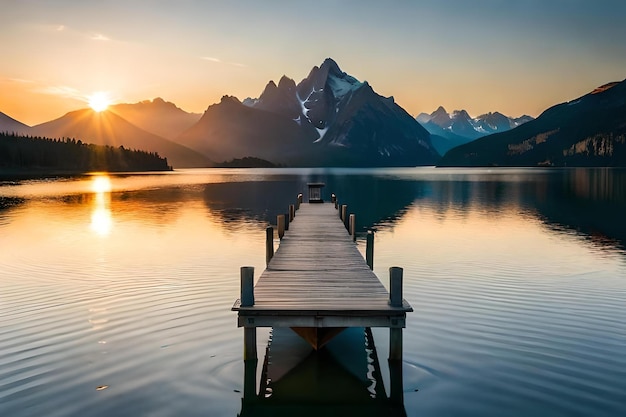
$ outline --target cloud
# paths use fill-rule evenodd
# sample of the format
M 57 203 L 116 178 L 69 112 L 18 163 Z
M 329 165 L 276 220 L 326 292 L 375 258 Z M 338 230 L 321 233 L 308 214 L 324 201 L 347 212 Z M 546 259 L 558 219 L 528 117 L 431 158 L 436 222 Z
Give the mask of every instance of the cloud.
M 108 41 L 112 40 L 108 37 L 100 33 L 94 33 L 96 34 L 92 34 L 90 37 L 91 40 L 100 41 Z
M 65 25 L 59 25 L 56 27 L 56 31 L 59 32 L 63 31 L 67 28 L 66 27 Z
M 42 94 L 53 95 L 65 98 L 69 98 L 81 101 L 86 101 L 85 95 L 78 90 L 72 87 L 66 86 L 48 86 L 46 87 L 40 88 L 33 91 Z
M 36 81 L 26 79 L 18 78 L 7 78 L 7 80 L 15 83 L 26 84 L 31 84 L 35 82 Z
M 205 56 L 201 57 L 200 58 L 200 59 L 211 62 L 239 67 L 248 67 L 244 64 L 243 64 L 235 62 L 222 61 L 221 59 L 213 57 Z

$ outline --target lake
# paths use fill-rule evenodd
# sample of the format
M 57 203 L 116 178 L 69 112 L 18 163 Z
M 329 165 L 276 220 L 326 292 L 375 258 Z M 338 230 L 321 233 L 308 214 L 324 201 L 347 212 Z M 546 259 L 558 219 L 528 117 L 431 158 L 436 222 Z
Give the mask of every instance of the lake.
M 282 374 L 289 384 L 274 379 L 261 394 L 266 408 L 242 410 L 244 386 L 243 333 L 231 308 L 239 294 L 239 267 L 255 266 L 257 278 L 265 267 L 265 230 L 311 182 L 325 182 L 324 198 L 333 193 L 357 215 L 358 249 L 364 254 L 366 230 L 375 229 L 374 271 L 387 287 L 389 266 L 404 267 L 404 297 L 416 311 L 408 314 L 404 337 L 403 382 L 404 410 L 408 416 L 625 416 L 626 410 L 626 169 L 456 169 L 410 168 L 404 169 L 214 169 L 118 175 L 95 174 L 76 178 L 1 182 L 0 192 L 0 416 L 205 416 L 278 415 L 294 405 L 306 405 L 309 415 L 352 415 L 348 399 L 380 396 L 389 390 L 388 329 L 372 329 L 380 370 L 376 389 L 370 375 L 360 374 L 357 358 L 365 355 L 321 351 L 313 355 L 304 351 L 305 362 Z M 294 338 L 265 330 L 258 330 L 259 364 L 256 377 L 261 379 L 263 358 L 270 340 L 276 361 L 303 347 Z M 346 334 L 339 342 L 351 349 L 373 351 L 361 334 Z M 374 407 L 360 415 L 388 415 Z

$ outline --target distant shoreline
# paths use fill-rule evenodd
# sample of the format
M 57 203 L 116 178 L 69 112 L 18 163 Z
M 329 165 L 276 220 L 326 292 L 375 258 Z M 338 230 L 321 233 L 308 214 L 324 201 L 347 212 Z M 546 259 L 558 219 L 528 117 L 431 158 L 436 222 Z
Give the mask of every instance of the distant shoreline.
M 41 179 L 56 178 L 67 178 L 88 176 L 97 172 L 100 173 L 113 174 L 128 173 L 151 172 L 170 172 L 174 169 L 164 170 L 157 170 L 149 171 L 145 170 L 137 171 L 128 170 L 120 171 L 95 171 L 73 170 L 50 169 L 44 168 L 30 168 L 26 169 L 8 168 L 0 168 L 0 182 L 8 181 Z

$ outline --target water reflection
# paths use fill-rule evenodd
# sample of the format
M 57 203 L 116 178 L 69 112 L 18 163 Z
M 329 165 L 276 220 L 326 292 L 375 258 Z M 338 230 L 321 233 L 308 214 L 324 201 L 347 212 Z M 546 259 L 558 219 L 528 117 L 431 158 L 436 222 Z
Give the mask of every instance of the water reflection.
M 626 170 L 612 169 L 573 169 L 569 170 L 495 170 L 491 172 L 476 172 L 469 170 L 454 172 L 441 171 L 440 175 L 422 175 L 419 170 L 414 170 L 412 175 L 376 175 L 372 173 L 360 175 L 340 175 L 329 173 L 314 175 L 267 177 L 250 182 L 209 183 L 204 186 L 203 199 L 210 211 L 223 219 L 226 227 L 236 227 L 237 223 L 249 221 L 275 223 L 277 214 L 284 214 L 298 193 L 306 194 L 306 183 L 312 181 L 325 182 L 324 197 L 327 201 L 331 193 L 335 193 L 342 204 L 347 204 L 349 212 L 357 215 L 357 233 L 363 235 L 368 228 L 380 229 L 394 228 L 411 206 L 423 206 L 436 210 L 442 220 L 449 216 L 461 218 L 477 211 L 497 217 L 510 213 L 517 213 L 538 218 L 550 227 L 588 236 L 592 242 L 613 247 L 626 248 L 626 222 L 622 221 L 622 214 L 626 208 Z
M 282 416 L 301 416 L 306 417 L 355 415 L 377 417 L 406 417 L 402 396 L 402 374 L 400 361 L 397 368 L 390 365 L 392 390 L 396 398 L 387 397 L 378 357 L 371 330 L 362 328 L 348 328 L 319 351 L 313 351 L 308 343 L 287 328 L 273 328 L 262 367 L 260 386 L 256 390 L 256 360 L 246 360 L 244 374 L 244 393 L 239 417 Z
M 93 206 L 92 211 L 90 228 L 99 235 L 104 236 L 109 234 L 113 225 L 111 210 L 111 183 L 109 177 L 105 175 L 97 175 L 93 177 L 91 187 L 94 193 Z
M 323 198 L 328 202 L 331 193 L 338 194 L 341 204 L 347 204 L 350 213 L 356 214 L 358 233 L 364 233 L 375 225 L 393 223 L 400 218 L 414 200 L 424 194 L 424 184 L 410 181 L 368 175 L 356 176 L 326 175 L 328 176 L 293 176 L 287 179 L 266 178 L 266 181 L 218 183 L 205 184 L 203 194 L 205 203 L 211 212 L 222 217 L 226 227 L 240 222 L 253 220 L 258 222 L 275 223 L 277 215 L 288 213 L 288 206 L 294 203 L 296 195 L 300 193 L 307 195 L 307 182 L 320 181 L 326 184 L 323 190 Z
M 56 188 L 63 201 L 90 205 L 91 214 L 90 229 L 103 237 L 111 233 L 115 218 L 119 223 L 126 215 L 158 227 L 176 222 L 184 205 L 193 202 L 203 203 L 208 209 L 207 215 L 227 230 L 236 231 L 253 223 L 275 223 L 277 214 L 285 214 L 299 192 L 306 196 L 307 182 L 324 182 L 323 197 L 328 200 L 331 192 L 337 194 L 340 204 L 348 204 L 348 212 L 357 214 L 357 234 L 362 235 L 369 229 L 393 229 L 411 207 L 422 206 L 435 210 L 442 221 L 447 217 L 461 218 L 476 210 L 497 217 L 507 213 L 520 213 L 540 219 L 551 229 L 580 234 L 595 245 L 626 249 L 626 223 L 621 219 L 626 206 L 626 169 L 465 169 L 287 170 L 255 170 L 225 171 L 193 170 L 166 175 L 109 176 L 99 175 L 71 180 L 43 181 L 4 184 L 0 189 L 0 223 L 10 221 L 12 209 L 34 194 L 53 195 Z

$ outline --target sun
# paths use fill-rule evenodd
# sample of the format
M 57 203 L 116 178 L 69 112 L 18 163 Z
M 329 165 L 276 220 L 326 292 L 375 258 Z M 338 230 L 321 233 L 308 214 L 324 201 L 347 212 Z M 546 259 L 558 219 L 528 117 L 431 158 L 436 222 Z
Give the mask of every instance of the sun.
M 88 97 L 88 104 L 94 111 L 99 112 L 106 110 L 112 101 L 110 97 L 108 92 L 96 92 Z

